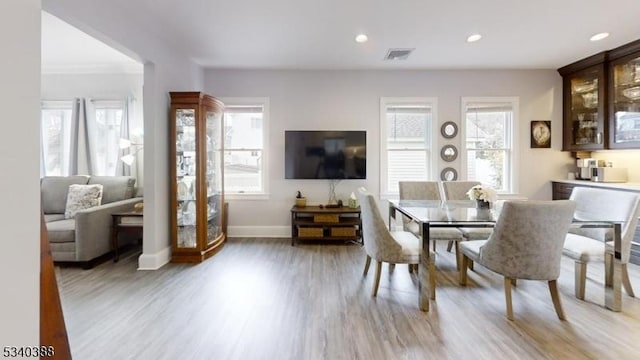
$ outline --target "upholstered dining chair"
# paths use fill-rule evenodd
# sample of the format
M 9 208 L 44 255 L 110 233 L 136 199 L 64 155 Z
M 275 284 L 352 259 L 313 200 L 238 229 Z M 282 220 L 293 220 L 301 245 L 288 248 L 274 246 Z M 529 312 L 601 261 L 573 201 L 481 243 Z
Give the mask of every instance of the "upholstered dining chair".
M 363 276 L 367 274 L 372 259 L 376 261 L 376 271 L 371 295 L 376 296 L 380 280 L 382 263 L 385 262 L 391 264 L 406 264 L 417 269 L 420 259 L 421 254 L 420 241 L 415 235 L 408 231 L 389 231 L 379 211 L 376 200 L 373 195 L 363 188 L 358 189 L 358 198 L 361 210 L 363 230 L 363 238 L 365 251 L 367 255 Z M 429 269 L 431 282 L 431 293 L 433 298 L 435 283 L 435 269 L 434 262 L 432 261 Z
M 477 181 L 442 181 L 443 192 L 446 200 L 470 200 L 466 193 L 474 186 L 482 184 Z M 483 240 L 488 238 L 491 234 L 493 230 L 490 228 L 459 228 L 466 240 Z M 451 243 L 448 246 L 448 251 L 450 251 Z
M 438 182 L 434 181 L 399 181 L 399 188 L 400 200 L 441 200 L 440 187 Z M 458 246 L 458 242 L 464 239 L 462 232 L 456 228 L 431 228 L 429 232 L 429 237 L 432 242 L 434 252 L 436 249 L 436 241 L 450 241 L 455 244 L 456 254 L 456 264 L 459 270 L 460 264 Z M 403 230 L 413 232 L 417 237 L 422 237 L 422 230 L 420 225 L 413 221 L 403 218 Z
M 504 284 L 507 318 L 513 320 L 511 293 L 511 286 L 517 279 L 538 280 L 547 280 L 555 311 L 561 320 L 565 319 L 557 287 L 557 278 L 559 277 L 563 243 L 571 223 L 576 205 L 572 200 L 560 200 L 556 201 L 506 201 L 503 205 L 502 210 L 492 234 L 487 240 L 464 241 L 459 245 L 463 255 L 462 266 L 460 273 L 460 285 L 466 285 L 467 277 L 466 263 L 470 259 L 504 276 Z
M 575 220 L 596 221 L 623 221 L 621 234 L 622 270 L 622 283 L 628 295 L 634 297 L 633 291 L 628 274 L 627 265 L 629 261 L 631 244 L 640 214 L 640 195 L 630 192 L 582 187 L 574 187 L 570 199 L 575 201 L 577 205 L 575 216 Z M 605 242 L 613 241 L 611 229 L 570 229 L 564 244 L 563 254 L 569 257 L 575 261 L 575 296 L 584 301 L 585 293 L 587 262 L 607 262 L 613 259 L 605 257 Z M 609 267 L 605 265 L 605 281 L 611 275 L 606 271 Z

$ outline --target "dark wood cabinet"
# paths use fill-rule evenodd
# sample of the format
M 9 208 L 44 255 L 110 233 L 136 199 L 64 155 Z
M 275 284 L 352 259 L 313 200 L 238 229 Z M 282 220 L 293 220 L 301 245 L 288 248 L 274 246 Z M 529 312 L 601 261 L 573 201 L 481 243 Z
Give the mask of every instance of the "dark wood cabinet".
M 568 151 L 600 150 L 606 148 L 608 140 L 606 136 L 608 124 L 605 117 L 606 105 L 606 71 L 605 67 L 606 53 L 601 53 L 564 67 L 558 70 L 563 77 L 563 150 Z
M 609 77 L 608 107 L 609 119 L 609 148 L 614 149 L 640 148 L 640 40 L 620 48 L 611 51 L 609 55 L 608 77 Z
M 171 262 L 200 262 L 216 253 L 223 245 L 226 239 L 225 230 L 226 217 L 224 203 L 223 168 L 223 103 L 208 95 L 198 92 L 171 92 L 170 157 L 170 216 L 172 251 Z
M 640 148 L 640 40 L 591 56 L 558 69 L 563 79 L 563 151 L 591 151 L 595 150 Z
M 564 200 L 569 198 L 574 187 L 580 186 L 589 187 L 594 187 L 601 188 L 604 186 L 590 186 L 589 182 L 582 184 L 569 183 L 554 181 L 552 184 L 552 200 Z M 630 262 L 634 264 L 640 265 L 640 222 L 637 226 L 631 246 Z M 611 188 L 615 190 L 632 191 L 616 188 Z
M 291 209 L 291 245 L 293 245 L 301 240 L 319 240 L 350 241 L 357 242 L 362 244 L 362 230 L 361 211 L 359 207 L 357 208 L 344 207 L 330 208 L 315 206 L 306 206 L 302 207 L 294 206 Z

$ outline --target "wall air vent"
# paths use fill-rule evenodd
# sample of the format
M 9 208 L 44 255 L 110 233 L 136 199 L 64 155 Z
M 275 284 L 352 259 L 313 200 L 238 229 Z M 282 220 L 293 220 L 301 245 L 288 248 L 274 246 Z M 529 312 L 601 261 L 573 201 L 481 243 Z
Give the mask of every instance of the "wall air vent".
M 406 60 L 410 54 L 414 49 L 415 48 L 394 48 L 388 50 L 386 56 L 385 54 L 384 60 Z

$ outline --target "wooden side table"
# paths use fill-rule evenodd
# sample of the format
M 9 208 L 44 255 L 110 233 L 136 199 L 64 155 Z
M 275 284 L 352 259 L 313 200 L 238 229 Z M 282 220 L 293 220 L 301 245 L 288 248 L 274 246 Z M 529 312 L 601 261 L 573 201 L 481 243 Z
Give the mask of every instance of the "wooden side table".
M 125 232 L 137 234 L 139 239 L 141 240 L 143 236 L 143 212 L 121 212 L 112 214 L 112 245 L 114 252 L 114 262 L 119 261 L 119 246 L 118 241 L 120 233 Z

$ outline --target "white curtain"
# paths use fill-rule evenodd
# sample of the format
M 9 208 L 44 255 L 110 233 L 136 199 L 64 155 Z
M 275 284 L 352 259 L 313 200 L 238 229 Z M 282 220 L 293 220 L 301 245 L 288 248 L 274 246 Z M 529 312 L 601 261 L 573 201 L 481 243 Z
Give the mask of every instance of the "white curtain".
M 133 115 L 132 112 L 133 110 L 132 97 L 128 97 L 124 100 L 123 107 L 122 118 L 121 122 L 120 131 L 120 138 L 125 139 L 130 139 L 130 119 Z M 126 165 L 123 161 L 118 161 L 116 168 L 116 175 L 130 176 L 132 172 L 131 170 L 131 166 Z M 131 153 L 131 149 L 129 148 L 119 149 L 118 159 L 121 159 L 122 157 Z M 137 152 L 133 151 L 133 155 L 137 158 Z M 133 166 L 137 165 L 135 161 L 132 165 Z

